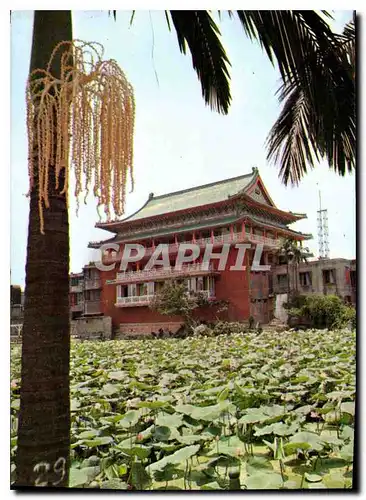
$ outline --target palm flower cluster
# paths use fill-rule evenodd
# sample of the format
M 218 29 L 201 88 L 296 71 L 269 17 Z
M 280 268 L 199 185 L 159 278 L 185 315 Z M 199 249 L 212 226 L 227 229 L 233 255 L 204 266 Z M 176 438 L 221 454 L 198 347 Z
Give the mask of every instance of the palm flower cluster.
M 30 183 L 29 194 L 34 187 L 38 187 L 41 232 L 44 233 L 43 207 L 49 208 L 49 185 L 50 169 L 55 169 L 56 189 L 68 199 L 68 187 L 70 168 L 74 169 L 76 181 L 75 192 L 78 207 L 80 194 L 85 191 L 85 200 L 91 185 L 99 207 L 103 205 L 108 221 L 111 217 L 111 207 L 118 217 L 124 213 L 127 178 L 129 172 L 133 190 L 133 141 L 135 106 L 133 90 L 124 73 L 114 60 L 103 61 L 103 47 L 95 42 L 89 43 L 76 40 L 60 42 L 52 52 L 47 68 L 34 70 L 29 77 L 26 90 L 28 147 L 28 164 Z M 51 69 L 57 53 L 60 61 L 60 69 L 58 77 L 53 76 Z M 64 170 L 65 180 L 61 190 L 59 186 L 60 173 Z M 38 182 L 34 181 L 38 175 Z

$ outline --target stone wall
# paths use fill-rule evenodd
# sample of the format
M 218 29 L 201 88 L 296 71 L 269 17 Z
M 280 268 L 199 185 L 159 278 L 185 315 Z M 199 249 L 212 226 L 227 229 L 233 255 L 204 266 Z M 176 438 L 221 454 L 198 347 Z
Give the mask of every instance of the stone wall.
M 132 336 L 136 337 L 140 336 L 143 337 L 152 333 L 153 332 L 157 333 L 161 328 L 164 332 L 169 331 L 173 333 L 176 333 L 182 325 L 182 322 L 156 322 L 154 323 L 129 323 L 121 324 L 116 334 L 116 339 L 122 339 L 127 338 L 132 335 Z
M 99 339 L 102 335 L 104 339 L 111 339 L 112 333 L 112 319 L 107 316 L 100 316 L 96 317 L 85 318 L 85 317 L 74 320 L 71 321 L 71 336 L 79 338 L 85 340 Z

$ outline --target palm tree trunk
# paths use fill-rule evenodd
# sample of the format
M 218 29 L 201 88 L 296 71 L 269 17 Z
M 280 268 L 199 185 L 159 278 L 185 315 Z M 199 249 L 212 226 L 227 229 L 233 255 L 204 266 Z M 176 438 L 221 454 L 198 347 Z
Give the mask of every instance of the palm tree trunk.
M 38 175 L 35 161 L 34 184 L 30 197 L 30 208 L 28 234 L 24 320 L 22 344 L 22 358 L 20 403 L 16 465 L 16 478 L 15 487 L 28 486 L 68 486 L 70 431 L 69 358 L 70 354 L 69 291 L 69 227 L 66 197 L 59 194 L 63 187 L 64 177 L 60 178 L 60 187 L 56 193 L 54 168 L 50 165 L 49 173 L 49 208 L 44 210 L 44 236 L 40 232 L 40 223 L 38 205 Z M 30 70 L 46 67 L 52 51 L 58 42 L 72 39 L 71 11 L 35 11 L 31 60 Z M 59 59 L 57 59 L 52 69 L 56 76 L 59 72 Z M 37 160 L 37 149 L 34 155 Z

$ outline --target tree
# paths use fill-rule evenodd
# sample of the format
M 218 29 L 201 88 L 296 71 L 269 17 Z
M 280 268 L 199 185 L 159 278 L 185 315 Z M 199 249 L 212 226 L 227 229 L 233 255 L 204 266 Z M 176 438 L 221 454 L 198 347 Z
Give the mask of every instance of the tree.
M 205 294 L 187 290 L 186 281 L 190 278 L 182 278 L 178 280 L 173 279 L 165 282 L 161 290 L 154 297 L 149 307 L 163 315 L 170 316 L 181 316 L 184 320 L 184 324 L 187 330 L 191 332 L 198 325 L 197 321 L 194 317 L 194 311 L 200 308 L 209 307 L 218 307 L 217 314 L 227 309 L 228 301 L 217 300 L 213 301 L 209 300 Z
M 298 292 L 298 278 L 299 274 L 298 272 L 299 264 L 302 262 L 307 262 L 307 256 L 310 252 L 308 247 L 301 247 L 297 245 L 293 245 L 292 250 L 292 263 L 294 267 L 295 275 L 295 289 L 297 294 Z
M 67 139 L 57 133 L 59 118 L 55 104 L 55 116 L 42 116 L 35 106 L 35 116 L 27 117 L 34 127 L 29 139 L 30 191 L 30 205 L 26 273 L 26 294 L 22 349 L 22 364 L 18 440 L 16 459 L 16 486 L 68 486 L 70 431 L 69 358 L 70 354 L 69 293 L 69 237 L 67 195 L 68 172 L 65 167 L 56 172 L 56 157 L 46 163 L 38 148 L 49 133 L 56 152 L 60 148 L 60 156 L 69 145 Z M 226 113 L 230 102 L 230 94 L 225 63 L 227 59 L 217 35 L 217 28 L 207 13 L 198 14 L 193 27 L 196 35 L 193 39 L 187 34 L 189 30 L 176 13 L 171 14 L 177 30 L 180 47 L 185 52 L 186 37 L 193 56 L 193 64 L 201 81 L 203 96 L 213 109 Z M 37 69 L 46 69 L 55 47 L 62 42 L 72 40 L 71 11 L 35 11 L 34 20 L 30 73 Z M 51 72 L 57 78 L 61 78 L 63 51 L 52 60 Z M 39 119 L 50 120 L 53 126 L 42 130 L 37 124 Z M 57 90 L 50 88 L 41 99 L 51 100 Z M 100 204 L 108 205 L 110 199 L 98 191 Z M 109 191 L 109 178 L 104 170 L 105 194 Z M 124 191 L 118 207 L 123 213 Z M 48 88 L 46 79 L 40 91 Z
M 34 116 L 34 142 L 30 143 L 29 163 L 31 167 L 30 205 L 26 269 L 26 290 L 22 350 L 22 364 L 18 440 L 16 460 L 16 486 L 44 485 L 49 486 L 68 486 L 70 430 L 69 373 L 70 339 L 69 330 L 69 229 L 67 199 L 68 171 L 65 167 L 55 171 L 55 161 L 42 162 L 37 144 L 45 137 L 53 143 L 55 150 L 68 148 L 67 135 L 60 138 L 53 127 L 43 130 L 36 126 L 38 116 Z M 275 56 L 285 83 L 303 85 L 304 72 L 315 71 L 317 84 L 329 90 L 329 84 L 337 88 L 337 98 L 347 100 L 350 86 L 335 50 L 340 47 L 328 26 L 314 11 L 238 11 L 237 13 L 247 35 L 258 39 L 271 59 Z M 203 99 L 216 111 L 227 114 L 231 100 L 228 68 L 230 64 L 219 38 L 219 31 L 208 11 L 171 11 L 167 16 L 169 28 L 171 21 L 175 28 L 181 52 L 186 53 L 187 44 L 191 53 L 193 66 L 201 83 Z M 61 41 L 72 41 L 71 11 L 35 11 L 30 70 L 46 68 L 53 50 Z M 110 189 L 110 178 L 107 174 L 101 180 L 104 193 L 95 188 L 94 194 L 99 197 L 100 204 L 108 205 L 111 199 L 103 195 Z M 349 106 L 339 108 L 335 127 L 342 123 L 350 127 Z M 53 60 L 51 70 L 54 75 L 61 75 L 62 51 Z M 124 193 L 123 188 L 118 198 L 118 213 L 123 212 Z M 332 70 L 331 77 L 322 69 L 325 63 L 333 65 L 339 72 Z M 321 138 L 315 137 L 314 144 L 322 152 L 324 148 Z M 45 121 L 54 119 L 56 128 L 57 116 L 56 106 L 54 115 L 45 117 Z M 320 56 L 324 51 L 331 56 L 326 60 Z M 125 180 L 123 171 L 120 185 L 124 188 Z M 51 88 L 48 97 L 54 97 Z M 328 125 L 323 119 L 322 126 Z
M 291 290 L 290 277 L 289 268 L 290 264 L 293 254 L 292 248 L 293 246 L 293 242 L 291 239 L 287 238 L 288 239 L 285 239 L 281 247 L 278 252 L 279 256 L 281 256 L 285 258 L 287 267 L 287 280 L 288 294 L 288 298 L 289 300 Z
M 51 168 L 48 190 L 49 208 L 44 211 L 45 234 L 41 235 L 37 187 L 39 183 L 37 167 L 34 172 L 34 187 L 30 193 L 30 203 L 26 271 L 26 280 L 22 345 L 21 383 L 16 464 L 16 486 L 53 485 L 66 486 L 68 479 L 70 436 L 70 408 L 69 375 L 70 339 L 69 330 L 69 227 L 66 195 L 60 195 L 60 189 L 56 189 L 55 171 Z M 70 11 L 45 12 L 35 11 L 30 69 L 45 68 L 53 50 L 59 41 L 72 39 Z M 65 177 L 61 172 L 60 187 L 64 187 Z M 59 60 L 55 62 L 53 70 L 58 74 Z
M 165 282 L 161 290 L 154 297 L 150 305 L 151 309 L 156 311 L 163 315 L 170 316 L 181 316 L 187 329 L 192 330 L 196 324 L 193 318 L 193 312 L 198 306 L 197 301 L 188 294 L 184 280 L 170 280 Z
M 240 10 L 228 13 L 231 18 L 238 18 L 247 37 L 258 41 L 273 65 L 277 63 L 282 79 L 282 85 L 278 91 L 279 101 L 284 104 L 281 113 L 269 133 L 267 140 L 267 158 L 280 165 L 279 175 L 285 185 L 298 183 L 307 172 L 308 166 L 314 169 L 315 162 L 324 158 L 335 172 L 343 176 L 355 168 L 356 148 L 355 54 L 355 35 L 356 15 L 345 27 L 342 35 L 333 34 L 325 18 L 333 18 L 328 12 L 323 11 L 324 18 L 314 11 L 307 10 L 289 11 L 261 11 Z M 222 47 L 212 42 L 210 27 L 219 32 L 206 11 L 170 11 L 170 15 L 177 33 L 180 49 L 185 53 L 186 42 L 192 54 L 193 65 L 201 81 L 203 95 L 207 104 L 210 100 L 203 83 L 212 80 L 217 82 L 221 97 L 227 97 L 229 105 L 231 98 L 227 80 L 229 74 L 225 66 L 221 64 Z M 218 104 L 217 109 L 227 114 L 228 104 L 222 107 Z M 165 12 L 169 26 L 169 11 Z M 225 55 L 225 61 L 230 64 Z
M 293 268 L 293 275 L 296 270 L 295 279 L 295 289 L 298 293 L 298 266 L 300 262 L 307 261 L 306 255 L 309 254 L 309 249 L 306 247 L 302 247 L 298 246 L 294 240 L 288 238 L 284 240 L 284 241 L 279 251 L 279 255 L 284 257 L 286 261 L 287 269 L 288 294 L 288 298 L 290 298 L 291 292 L 290 267 L 291 264 Z

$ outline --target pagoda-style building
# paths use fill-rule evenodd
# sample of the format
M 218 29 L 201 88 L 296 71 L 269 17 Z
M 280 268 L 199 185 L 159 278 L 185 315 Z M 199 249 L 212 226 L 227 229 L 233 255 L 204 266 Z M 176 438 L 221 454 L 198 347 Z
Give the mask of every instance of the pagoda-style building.
M 279 250 L 285 238 L 290 238 L 302 245 L 302 241 L 313 237 L 290 229 L 289 225 L 307 216 L 284 211 L 277 208 L 266 189 L 257 169 L 253 168 L 252 173 L 229 179 L 159 196 L 151 194 L 141 209 L 123 220 L 96 224 L 96 226 L 114 234 L 113 238 L 103 241 L 90 243 L 89 248 L 98 248 L 107 243 L 119 244 L 120 252 L 108 251 L 103 258 L 104 265 L 116 261 L 115 270 L 100 272 L 101 286 L 101 309 L 104 315 L 111 316 L 114 328 L 123 333 L 145 333 L 167 328 L 174 332 L 182 323 L 182 318 L 162 316 L 148 307 L 151 300 L 167 279 L 180 278 L 186 280 L 188 290 L 200 291 L 213 300 L 224 300 L 229 302 L 228 308 L 219 317 L 229 321 L 247 321 L 251 315 L 262 324 L 268 323 L 273 317 L 274 301 L 271 271 L 252 271 L 251 267 L 256 244 L 264 244 L 260 265 L 273 265 L 277 262 Z M 139 262 L 130 263 L 126 271 L 120 271 L 120 264 L 123 248 L 126 243 L 139 243 L 145 247 L 145 258 Z M 175 261 L 180 243 L 194 243 L 202 249 L 194 262 L 184 265 L 181 270 L 175 269 Z M 225 270 L 218 270 L 218 259 L 213 259 L 207 269 L 201 262 L 207 244 L 213 244 L 213 252 L 219 252 L 224 243 L 230 243 L 230 248 Z M 148 271 L 143 269 L 158 244 L 169 244 L 170 269 L 159 264 Z M 229 270 L 235 264 L 238 251 L 234 246 L 239 243 L 250 243 L 253 249 L 246 251 L 244 264 L 247 270 Z M 206 308 L 198 312 L 199 317 L 207 321 L 217 320 L 216 308 Z

